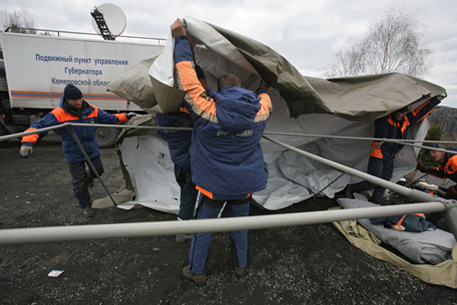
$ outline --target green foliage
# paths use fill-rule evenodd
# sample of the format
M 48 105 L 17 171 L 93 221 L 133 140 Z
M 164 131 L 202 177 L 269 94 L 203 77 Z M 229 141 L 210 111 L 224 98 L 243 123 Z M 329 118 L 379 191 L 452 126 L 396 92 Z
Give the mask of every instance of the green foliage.
M 440 124 L 439 123 L 431 126 L 429 129 L 426 137 L 425 140 L 439 141 L 442 140 L 443 135 L 444 133 Z M 429 151 L 431 150 L 421 149 L 419 156 L 420 161 L 425 165 L 430 166 L 436 167 L 440 164 L 439 163 L 430 158 Z M 423 145 L 425 146 L 429 146 L 431 145 L 427 143 Z

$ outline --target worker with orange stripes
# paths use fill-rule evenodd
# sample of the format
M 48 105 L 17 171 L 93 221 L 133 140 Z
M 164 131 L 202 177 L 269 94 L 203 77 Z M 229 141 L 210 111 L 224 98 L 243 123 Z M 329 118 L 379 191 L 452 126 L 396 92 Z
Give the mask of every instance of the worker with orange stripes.
M 375 138 L 388 139 L 406 139 L 408 130 L 416 123 L 421 121 L 428 116 L 431 111 L 441 102 L 437 97 L 431 99 L 413 111 L 408 113 L 408 107 L 404 107 L 396 111 L 391 114 L 375 120 Z M 386 180 L 392 179 L 395 159 L 404 145 L 397 143 L 387 141 L 379 145 L 380 141 L 373 141 L 371 149 L 373 149 L 370 155 L 368 164 L 367 173 Z M 347 196 L 352 197 L 354 193 L 374 189 L 369 201 L 377 204 L 381 204 L 386 189 L 368 181 L 362 181 L 355 184 L 351 184 L 346 187 L 345 191 Z
M 236 75 L 226 74 L 218 79 L 218 94 L 208 87 L 206 93 L 199 81 L 193 66 L 192 52 L 187 37 L 187 31 L 179 19 L 170 27 L 175 40 L 174 56 L 180 87 L 186 92 L 185 101 L 194 123 L 190 150 L 191 158 L 192 179 L 202 195 L 197 208 L 196 219 L 217 218 L 225 202 L 230 216 L 235 217 L 249 216 L 252 193 L 264 189 L 267 183 L 268 171 L 259 142 L 272 110 L 271 100 L 267 92 L 268 86 L 262 83 L 255 93 L 241 87 L 241 81 Z M 191 242 L 189 257 L 190 262 L 183 270 L 183 277 L 201 286 L 206 283 L 205 267 L 212 237 L 212 233 L 195 234 Z M 231 232 L 232 263 L 237 277 L 242 277 L 246 271 L 249 250 L 247 230 Z
M 33 123 L 26 131 L 33 131 L 42 128 L 49 127 L 68 122 L 79 123 L 106 124 L 120 124 L 127 120 L 136 113 L 128 113 L 110 114 L 87 102 L 83 98 L 82 92 L 78 88 L 72 84 L 68 84 L 64 90 L 64 94 L 61 99 L 59 107 L 54 109 L 41 119 Z M 63 150 L 72 176 L 73 191 L 86 218 L 93 217 L 94 213 L 91 207 L 91 201 L 88 187 L 92 182 L 95 175 L 91 168 L 86 172 L 86 159 L 76 142 L 68 128 L 61 128 L 56 130 L 61 137 Z M 100 152 L 97 140 L 95 134 L 97 129 L 93 127 L 86 127 L 74 126 L 73 129 L 83 147 L 97 171 L 99 175 L 103 175 L 104 169 L 100 156 Z M 33 153 L 33 145 L 41 138 L 45 136 L 48 132 L 43 132 L 22 137 L 22 145 L 19 152 L 22 157 L 26 158 Z

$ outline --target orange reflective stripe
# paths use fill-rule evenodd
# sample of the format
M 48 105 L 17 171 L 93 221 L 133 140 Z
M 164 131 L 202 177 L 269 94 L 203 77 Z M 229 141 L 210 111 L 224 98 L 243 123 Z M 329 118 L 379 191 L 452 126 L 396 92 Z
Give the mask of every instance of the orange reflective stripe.
M 202 117 L 210 121 L 217 123 L 216 110 L 216 106 L 214 101 L 209 97 L 205 96 L 205 91 L 197 77 L 196 73 L 193 67 L 191 62 L 183 61 L 175 65 L 178 71 L 179 79 L 181 83 L 183 90 L 187 92 L 185 97 L 186 101 L 190 104 L 193 110 L 197 115 Z
M 398 224 L 396 224 L 392 226 L 391 226 L 394 230 L 403 231 L 404 229 L 405 228 L 401 226 L 403 225 L 401 225 L 407 215 L 405 215 L 400 219 L 401 220 L 396 223 Z
M 383 158 L 383 156 L 381 148 L 382 145 L 379 145 L 375 150 L 370 153 L 370 156 L 381 159 Z M 372 143 L 371 150 L 379 144 L 379 142 L 375 141 Z
M 60 107 L 53 110 L 52 111 L 58 122 L 61 123 L 67 121 L 77 120 L 80 119 L 76 116 L 66 112 L 61 108 Z
M 115 124 L 120 124 L 126 121 L 127 121 L 127 117 L 125 113 L 120 113 L 122 114 L 113 114 L 121 121 Z
M 38 134 L 32 134 L 23 137 L 21 143 L 27 142 L 36 143 L 39 137 Z M 28 128 L 25 132 L 38 130 L 35 128 Z
M 269 95 L 265 93 L 258 94 L 260 95 L 258 96 L 261 97 L 261 101 L 260 102 L 261 108 L 258 112 L 257 115 L 260 115 L 271 111 L 272 110 L 272 106 L 271 99 Z
M 454 155 L 454 156 L 450 158 L 448 162 L 446 164 L 444 168 L 445 173 L 449 175 L 455 173 L 457 170 L 457 155 Z
M 272 110 L 272 106 L 271 99 L 269 95 L 265 93 L 262 93 L 258 96 L 262 98 L 261 99 L 260 101 L 261 109 L 257 112 L 256 117 L 254 121 L 255 122 L 263 121 L 268 119 L 270 115 Z
M 180 107 L 179 111 L 185 113 L 190 114 L 190 113 L 186 107 Z
M 94 108 L 94 111 L 85 118 L 89 118 L 98 117 L 98 113 L 99 109 L 95 106 L 90 104 L 90 106 Z
M 405 120 L 401 128 L 401 131 L 402 135 L 403 135 L 406 129 L 410 124 L 410 122 L 408 118 L 408 117 L 405 116 L 404 120 Z
M 431 100 L 429 100 L 429 101 L 425 103 L 414 111 L 412 113 L 416 116 L 424 107 L 430 103 L 431 103 Z M 421 118 L 416 122 L 419 122 L 423 120 L 423 119 L 427 117 L 436 106 L 435 106 Z
M 198 186 L 196 186 L 197 191 L 198 190 L 204 195 L 211 199 L 213 199 L 213 193 L 202 188 Z
M 393 120 L 391 116 L 389 116 L 388 122 L 392 125 L 396 127 L 397 125 Z
M 404 220 L 407 216 L 408 215 L 404 215 L 395 225 L 391 226 L 393 229 L 401 231 L 405 230 L 405 229 L 402 225 L 402 224 Z M 422 213 L 415 213 L 411 215 L 414 215 L 419 216 L 424 218 L 425 220 L 425 215 Z
M 211 199 L 213 199 L 213 193 L 204 189 L 199 186 L 196 186 L 197 191 L 198 190 L 204 195 Z M 246 198 L 249 198 L 252 194 L 253 193 L 249 193 Z

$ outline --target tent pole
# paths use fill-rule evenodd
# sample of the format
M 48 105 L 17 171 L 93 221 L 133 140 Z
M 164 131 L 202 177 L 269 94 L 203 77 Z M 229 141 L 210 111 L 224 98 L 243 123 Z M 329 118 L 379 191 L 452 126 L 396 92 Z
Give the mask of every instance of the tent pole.
M 442 202 L 434 202 L 361 208 L 307 212 L 241 217 L 228 217 L 213 219 L 202 219 L 187 221 L 171 221 L 89 225 L 30 228 L 0 229 L 0 245 L 29 244 L 99 239 L 143 237 L 199 233 L 208 233 L 230 231 L 263 229 L 268 228 L 318 224 L 345 220 L 365 218 L 394 216 L 422 212 L 430 213 L 443 211 L 445 208 Z

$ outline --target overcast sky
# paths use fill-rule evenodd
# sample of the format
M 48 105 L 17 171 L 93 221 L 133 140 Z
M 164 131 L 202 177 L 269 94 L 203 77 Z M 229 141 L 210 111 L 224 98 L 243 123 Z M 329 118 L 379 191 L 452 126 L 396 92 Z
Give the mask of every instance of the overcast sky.
M 90 12 L 94 7 L 108 2 L 118 5 L 124 12 L 127 19 L 127 26 L 123 35 L 166 38 L 171 24 L 176 18 L 190 16 L 239 33 L 263 43 L 280 53 L 304 75 L 325 78 L 324 72 L 335 62 L 335 54 L 340 47 L 362 37 L 367 33 L 370 23 L 381 18 L 384 11 L 400 4 L 412 18 L 422 23 L 426 31 L 423 41 L 433 49 L 433 67 L 424 79 L 446 88 L 448 96 L 441 104 L 457 108 L 457 3 L 453 0 L 405 0 L 401 1 L 387 0 L 348 0 L 344 1 L 330 0 L 290 0 L 286 1 L 258 0 L 245 1 L 241 0 L 223 1 L 197 0 L 190 1 L 178 0 L 159 1 L 155 0 L 113 0 L 109 1 L 75 0 L 71 1 L 41 0 L 0 0 L 0 10 L 13 11 L 24 8 L 33 16 L 36 28 L 94 33 Z

